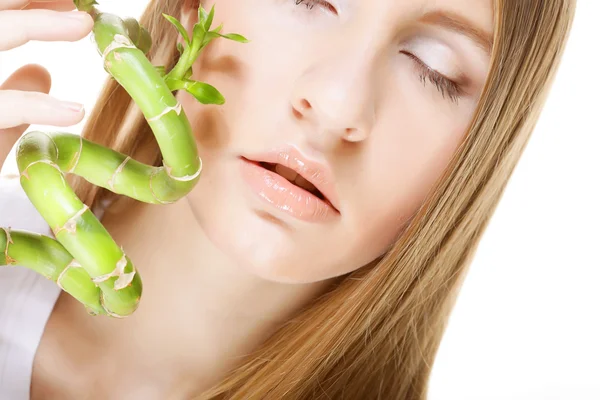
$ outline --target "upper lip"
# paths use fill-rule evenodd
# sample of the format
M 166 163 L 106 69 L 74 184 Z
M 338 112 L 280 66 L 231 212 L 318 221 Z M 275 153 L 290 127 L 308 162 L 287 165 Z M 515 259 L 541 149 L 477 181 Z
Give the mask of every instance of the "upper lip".
M 295 146 L 286 146 L 265 152 L 242 155 L 246 159 L 257 162 L 264 162 L 274 164 L 280 164 L 294 171 L 316 187 L 331 204 L 337 210 L 339 210 L 339 199 L 335 188 L 332 170 L 326 162 L 321 162 L 306 158 Z

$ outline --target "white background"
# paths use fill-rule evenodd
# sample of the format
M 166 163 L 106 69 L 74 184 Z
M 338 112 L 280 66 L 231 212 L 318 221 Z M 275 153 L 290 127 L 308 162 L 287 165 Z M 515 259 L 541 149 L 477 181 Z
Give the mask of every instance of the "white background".
M 431 381 L 431 400 L 503 399 L 544 400 L 600 400 L 600 234 L 598 228 L 600 224 L 600 80 L 600 2 L 593 0 L 579 0 L 576 20 L 567 51 L 551 95 L 527 149 L 484 236 L 453 314 L 436 361 Z M 0 54 L 0 82 L 20 66 L 29 63 L 39 63 L 47 67 L 53 77 L 52 95 L 60 99 L 83 102 L 87 110 L 92 109 L 105 75 L 94 46 L 86 39 L 76 43 L 30 43 L 20 48 Z M 124 16 L 138 16 L 148 2 L 139 0 L 102 0 L 102 9 Z M 7 161 L 3 173 L 16 172 L 14 153 Z M 63 130 L 79 132 L 84 122 Z M 29 129 L 56 129 L 52 127 L 33 126 Z

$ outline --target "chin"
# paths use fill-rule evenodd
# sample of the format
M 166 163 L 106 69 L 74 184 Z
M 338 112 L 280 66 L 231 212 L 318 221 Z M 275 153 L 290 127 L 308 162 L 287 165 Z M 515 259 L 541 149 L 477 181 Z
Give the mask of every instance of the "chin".
M 336 273 L 331 273 L 337 263 L 332 257 L 343 257 L 337 252 L 331 251 L 331 239 L 335 237 L 336 227 L 340 228 L 338 220 L 317 223 L 299 219 L 269 204 L 249 190 L 239 171 L 239 160 L 226 163 L 221 159 L 206 168 L 203 177 L 188 198 L 190 206 L 206 237 L 224 258 L 225 266 L 231 266 L 243 274 L 248 274 L 267 281 L 291 284 L 314 283 L 331 277 Z
M 206 196 L 191 205 L 206 237 L 224 258 L 224 265 L 239 273 L 255 277 L 266 281 L 285 284 L 310 284 L 324 281 L 344 275 L 372 262 L 381 252 L 370 254 L 377 249 L 368 246 L 360 245 L 349 240 L 347 227 L 340 223 L 320 224 L 300 223 L 275 209 L 271 210 L 260 202 L 239 193 L 220 191 L 213 187 L 211 201 Z
M 276 217 L 269 213 L 261 210 L 254 210 L 239 200 L 228 209 L 206 215 L 202 222 L 202 227 L 207 237 L 228 260 L 228 264 L 232 265 L 242 273 L 246 273 L 267 281 L 290 284 L 307 283 L 321 280 L 309 271 L 306 259 L 302 254 L 307 254 L 303 250 L 297 239 L 299 232 L 292 229 Z

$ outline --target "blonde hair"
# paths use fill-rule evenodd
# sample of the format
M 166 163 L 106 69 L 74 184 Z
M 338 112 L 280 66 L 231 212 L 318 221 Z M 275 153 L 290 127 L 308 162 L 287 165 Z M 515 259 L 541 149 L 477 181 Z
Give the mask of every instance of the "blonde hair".
M 212 389 L 198 394 L 200 399 L 425 399 L 431 369 L 457 295 L 479 241 L 535 126 L 553 80 L 570 31 L 575 10 L 575 0 L 495 0 L 494 46 L 488 80 L 465 138 L 445 172 L 400 237 L 385 255 L 371 264 L 340 278 L 337 286 L 311 304 L 277 331 Z M 131 156 L 143 162 L 159 166 L 161 161 L 160 153 L 152 132 L 126 92 L 114 81 L 109 79 L 84 129 L 83 137 Z M 185 0 L 152 0 L 140 20 L 156 40 L 149 57 L 155 65 L 166 65 L 169 70 L 177 61 L 176 32 L 160 13 L 178 16 Z M 69 177 L 77 193 L 90 207 L 114 194 L 92 185 L 79 177 Z

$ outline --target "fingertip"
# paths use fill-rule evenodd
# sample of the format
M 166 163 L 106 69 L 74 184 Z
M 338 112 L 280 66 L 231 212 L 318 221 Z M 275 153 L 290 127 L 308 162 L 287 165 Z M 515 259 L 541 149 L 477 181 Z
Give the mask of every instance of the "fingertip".
M 53 117 L 51 121 L 47 121 L 42 124 L 44 125 L 49 125 L 59 127 L 71 127 L 78 124 L 82 122 L 85 116 L 85 110 L 81 109 L 80 111 L 72 111 L 70 110 Z
M 60 17 L 67 21 L 67 22 L 72 30 L 74 27 L 79 39 L 83 38 L 90 33 L 93 28 L 94 21 L 90 14 L 86 12 L 80 11 L 73 11 L 69 12 L 61 13 Z M 75 22 L 75 24 L 72 23 Z
M 83 18 L 85 22 L 90 28 L 92 27 L 94 23 L 94 19 L 93 18 L 90 14 L 86 12 L 81 12 L 85 15 L 84 16 Z
M 83 34 L 83 36 L 85 36 L 91 32 L 93 28 L 94 22 L 92 16 L 88 13 L 80 11 L 76 11 L 73 13 L 76 13 L 81 14 L 76 17 L 77 18 L 78 18 L 81 24 L 81 30 Z
M 81 122 L 84 118 L 86 114 L 86 111 L 84 105 L 79 103 L 73 103 L 78 105 L 71 111 L 73 115 L 73 121 L 70 125 L 75 125 Z
M 84 107 L 83 104 L 75 102 L 63 101 L 62 101 L 60 105 L 68 111 L 74 113 L 80 113 L 82 112 Z

